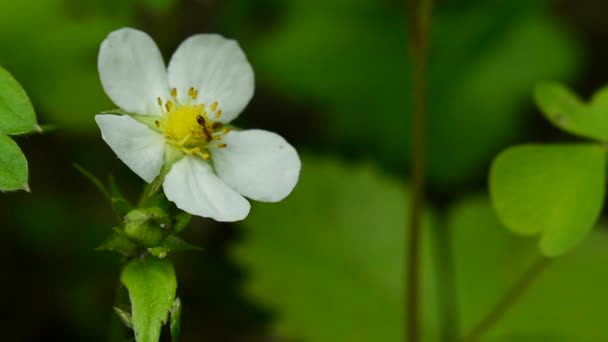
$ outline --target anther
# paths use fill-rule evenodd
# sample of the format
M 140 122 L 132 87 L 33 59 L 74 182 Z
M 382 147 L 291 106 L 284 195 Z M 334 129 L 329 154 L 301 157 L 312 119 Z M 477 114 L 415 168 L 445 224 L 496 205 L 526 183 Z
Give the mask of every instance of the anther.
M 222 144 L 218 144 L 218 148 L 223 148 L 227 147 L 227 144 L 223 143 Z
M 226 134 L 231 131 L 231 128 L 227 127 L 225 127 L 222 129 L 222 133 L 225 134 Z
M 172 88 L 170 92 L 172 97 L 175 98 L 177 95 L 177 90 L 176 88 Z
M 159 97 L 157 97 L 157 101 L 158 105 L 162 107 L 162 103 L 163 105 L 161 98 Z
M 212 124 L 212 128 L 215 130 L 216 130 L 222 127 L 222 123 L 220 122 L 215 122 Z
M 188 90 L 188 94 L 192 99 L 196 99 L 198 95 L 198 91 L 192 87 L 191 86 Z
M 160 121 L 159 120 L 155 120 L 155 124 L 159 129 L 160 127 Z
M 171 101 L 170 100 L 166 102 L 165 107 L 167 112 L 170 112 L 172 108 L 173 105 Z
M 210 160 L 211 157 L 209 153 L 204 152 L 203 154 L 202 152 L 202 157 L 206 160 Z
M 219 135 L 215 136 L 213 136 L 213 140 L 217 140 L 215 141 L 220 140 L 221 140 L 221 136 Z
M 215 113 L 215 118 L 219 118 L 221 116 L 222 112 L 223 111 L 219 110 Z
M 213 112 L 214 111 L 216 110 L 218 105 L 217 101 L 215 101 L 211 104 L 210 108 Z

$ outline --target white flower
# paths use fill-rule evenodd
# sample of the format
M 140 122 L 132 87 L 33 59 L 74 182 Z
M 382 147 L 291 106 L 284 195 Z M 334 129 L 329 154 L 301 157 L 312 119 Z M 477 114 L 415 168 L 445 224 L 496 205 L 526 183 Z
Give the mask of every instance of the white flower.
M 243 196 L 259 201 L 276 202 L 287 196 L 296 184 L 301 166 L 298 155 L 294 148 L 277 134 L 261 130 L 236 131 L 227 126 L 245 107 L 254 93 L 254 72 L 237 42 L 213 34 L 199 34 L 186 39 L 176 50 L 167 69 L 155 43 L 146 33 L 129 28 L 123 28 L 111 33 L 102 43 L 98 59 L 98 67 L 103 88 L 114 103 L 130 115 L 97 115 L 96 120 L 105 141 L 123 162 L 149 184 L 160 174 L 166 161 L 170 167 L 164 179 L 163 188 L 167 197 L 181 209 L 195 215 L 212 218 L 218 221 L 236 221 L 246 217 L 251 205 Z

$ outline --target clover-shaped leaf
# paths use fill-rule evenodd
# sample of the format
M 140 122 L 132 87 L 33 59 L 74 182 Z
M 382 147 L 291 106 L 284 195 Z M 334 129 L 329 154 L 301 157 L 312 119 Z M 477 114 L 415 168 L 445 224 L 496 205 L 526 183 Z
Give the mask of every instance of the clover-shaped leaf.
M 27 161 L 18 146 L 8 135 L 12 135 L 23 134 L 35 131 L 42 131 L 36 121 L 35 113 L 32 105 L 26 93 L 17 81 L 4 69 L 0 67 L 0 191 L 23 190 L 29 191 Z
M 494 206 L 501 221 L 507 228 L 516 233 L 526 235 L 540 235 L 540 249 L 543 254 L 550 257 L 560 255 L 573 247 L 585 237 L 599 217 L 604 197 L 606 155 L 603 148 L 596 144 L 562 144 L 558 145 L 521 145 L 510 148 L 498 155 L 493 164 L 490 173 L 490 190 Z
M 590 102 L 586 103 L 581 100 L 566 87 L 556 82 L 541 82 L 535 88 L 535 99 L 538 106 L 545 117 L 557 127 L 575 135 L 602 141 L 608 141 L 608 86 L 595 93 Z

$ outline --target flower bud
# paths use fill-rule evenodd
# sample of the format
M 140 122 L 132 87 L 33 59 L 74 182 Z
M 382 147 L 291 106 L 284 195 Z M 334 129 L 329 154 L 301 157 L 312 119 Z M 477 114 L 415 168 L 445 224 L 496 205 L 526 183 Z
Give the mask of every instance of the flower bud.
M 131 239 L 141 244 L 145 247 L 152 247 L 156 246 L 162 242 L 166 236 L 169 230 L 171 221 L 168 215 L 161 209 L 157 207 L 150 207 L 152 208 L 135 209 L 129 212 L 124 218 L 125 224 L 125 234 Z

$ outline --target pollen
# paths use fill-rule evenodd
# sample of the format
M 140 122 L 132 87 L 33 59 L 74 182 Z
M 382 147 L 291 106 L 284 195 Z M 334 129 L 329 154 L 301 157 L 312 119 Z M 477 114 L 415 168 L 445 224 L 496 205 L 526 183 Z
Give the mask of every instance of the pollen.
M 177 99 L 177 89 L 173 87 L 170 91 L 171 99 L 163 103 L 161 97 L 157 98 L 158 105 L 164 109 L 164 115 L 162 119 L 154 122 L 157 128 L 161 129 L 164 133 L 166 142 L 178 148 L 185 154 L 199 157 L 207 160 L 211 160 L 210 148 L 224 148 L 228 145 L 224 143 L 217 144 L 213 141 L 220 141 L 223 135 L 231 130 L 222 126 L 222 122 L 216 121 L 221 115 L 221 110 L 218 110 L 218 102 L 214 101 L 206 107 L 204 103 L 196 104 L 192 103 L 198 98 L 198 92 L 194 87 L 190 87 L 187 92 L 189 98 L 183 100 Z

